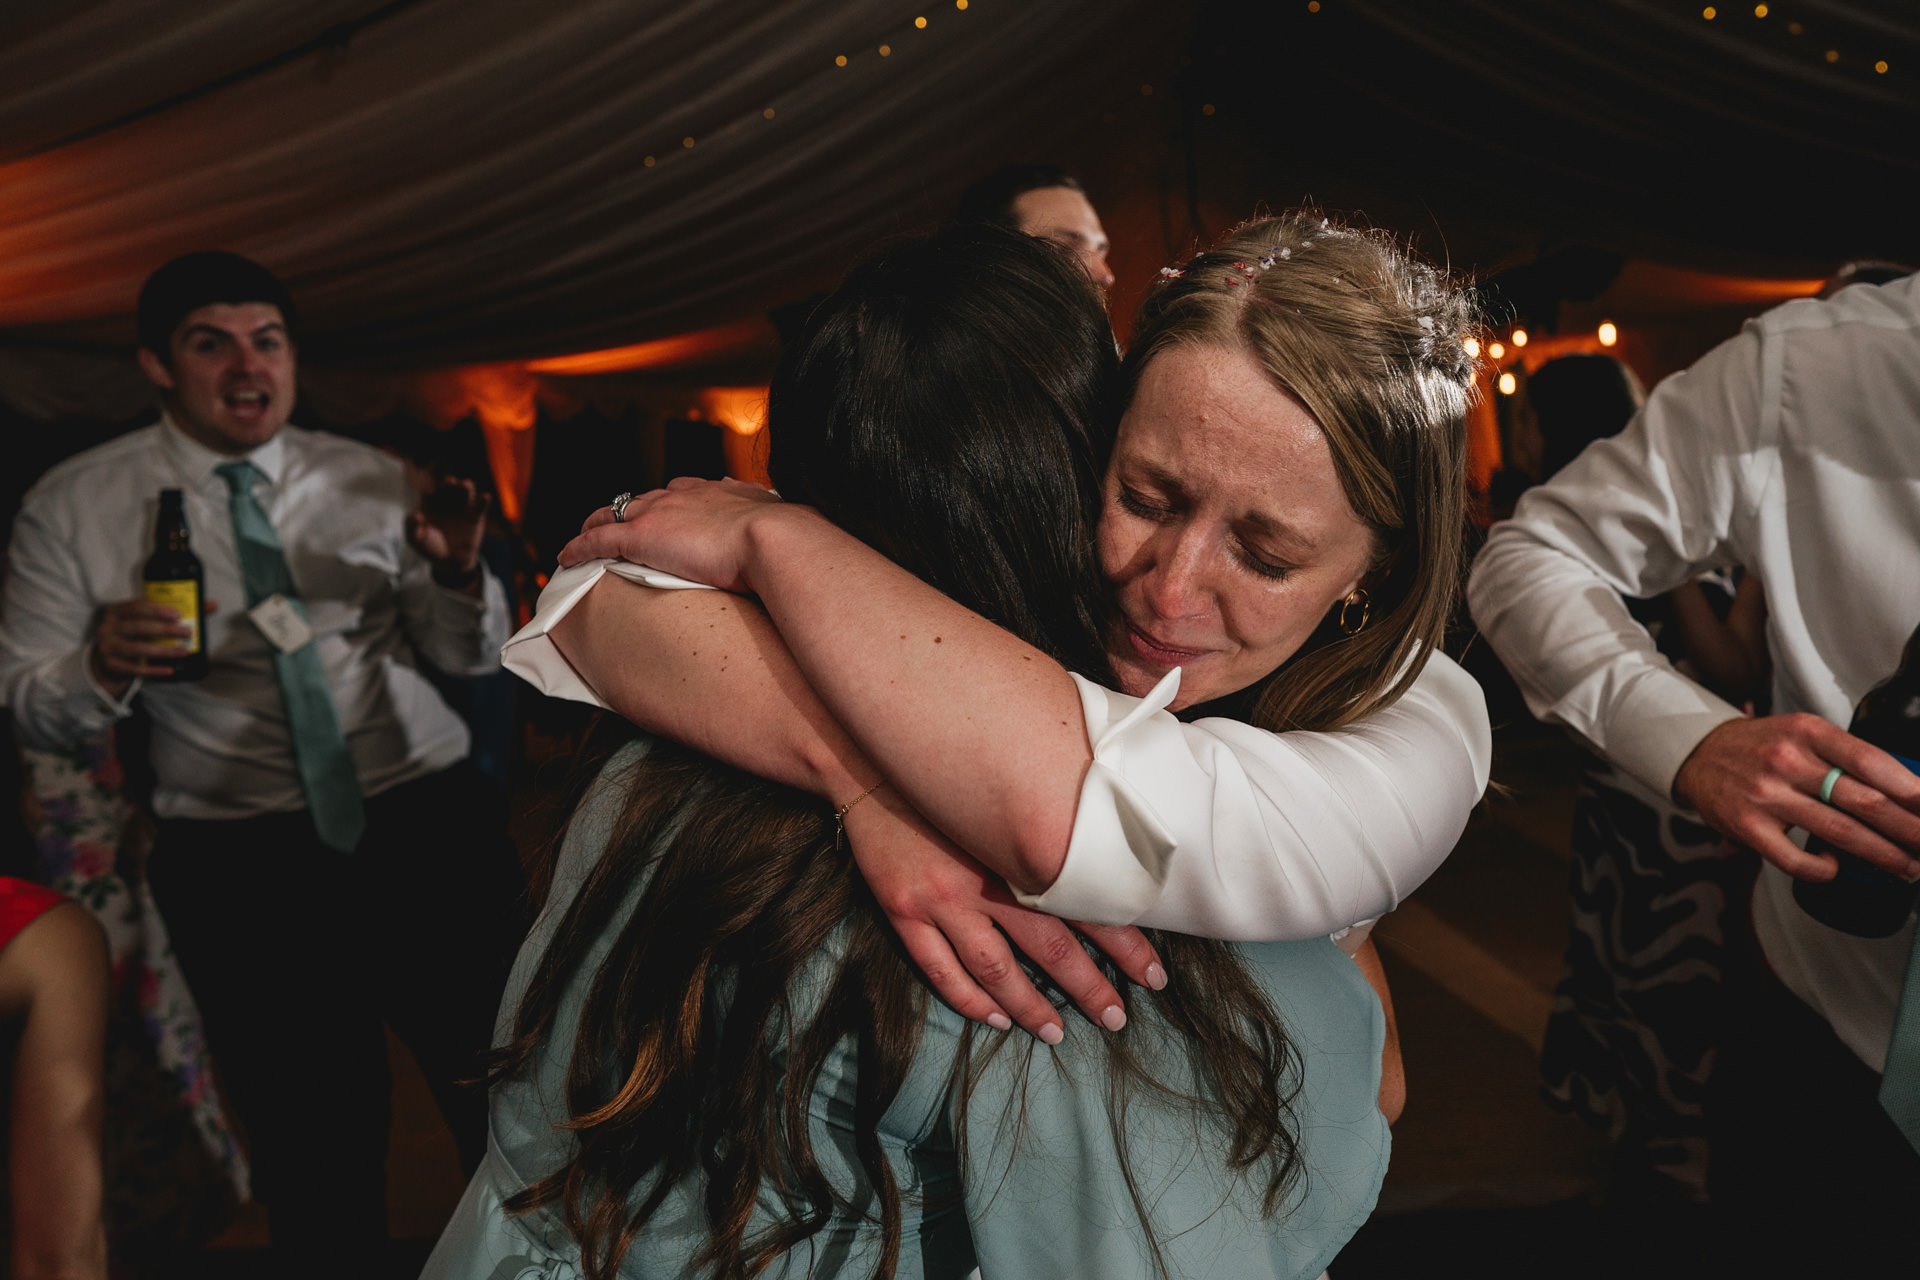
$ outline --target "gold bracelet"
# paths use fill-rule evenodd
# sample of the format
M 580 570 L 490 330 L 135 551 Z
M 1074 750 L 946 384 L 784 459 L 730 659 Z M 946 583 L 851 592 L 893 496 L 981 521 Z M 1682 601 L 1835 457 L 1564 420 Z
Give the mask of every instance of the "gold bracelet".
M 885 784 L 884 777 L 853 800 L 835 809 L 834 814 L 836 821 L 836 851 L 843 847 L 845 836 L 845 819 L 850 810 Z

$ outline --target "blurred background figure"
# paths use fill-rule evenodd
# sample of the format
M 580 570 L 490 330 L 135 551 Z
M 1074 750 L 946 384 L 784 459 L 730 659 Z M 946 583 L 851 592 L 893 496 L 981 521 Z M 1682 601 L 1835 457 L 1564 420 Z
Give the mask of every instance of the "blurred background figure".
M 1103 292 L 1114 283 L 1115 277 L 1106 260 L 1111 244 L 1099 217 L 1080 182 L 1063 168 L 1052 164 L 1008 164 L 988 174 L 966 188 L 948 221 L 955 224 L 982 222 L 995 223 L 1062 244 L 1073 253 Z
M 105 1110 L 104 1051 L 108 989 L 107 955 L 101 930 L 85 909 L 44 887 L 0 876 L 0 1026 L 7 1047 L 0 1063 L 9 1083 L 0 1128 L 5 1137 L 10 1271 L 11 1280 L 106 1280 L 107 1250 L 103 1216 L 102 1122 Z
M 1725 840 L 1690 811 L 1582 746 L 1568 868 L 1571 935 L 1542 1053 L 1543 1095 L 1549 1104 L 1606 1131 L 1613 1146 L 1610 1196 L 1617 1205 L 1701 1201 L 1707 1198 L 1708 1131 L 1705 1103 L 1721 1027 L 1729 904 L 1744 904 L 1752 870 L 1731 858 Z M 1763 598 L 1756 578 L 1713 572 L 1651 599 L 1623 599 L 1627 609 L 1675 666 L 1738 706 L 1763 699 L 1767 672 Z M 1541 480 L 1549 480 L 1592 443 L 1621 432 L 1646 399 L 1630 368 L 1609 355 L 1569 355 L 1544 364 L 1528 381 L 1519 417 L 1537 441 Z
M 105 1054 L 107 1093 L 105 1215 L 116 1259 L 145 1261 L 199 1246 L 221 1230 L 250 1189 L 249 1166 L 225 1114 L 197 1007 L 144 874 L 153 839 L 153 822 L 140 807 L 152 785 L 144 764 L 149 725 L 143 714 L 67 744 L 20 745 L 7 764 L 19 766 L 20 814 L 9 816 L 24 845 L 4 865 L 91 911 L 106 937 L 111 982 Z M 130 778 L 122 757 L 135 762 Z
M 1920 1184 L 1920 973 L 1913 965 L 1914 918 L 1905 880 L 1920 874 L 1920 788 L 1911 765 L 1848 730 L 1858 699 L 1915 661 L 1920 581 L 1911 571 L 1920 501 L 1920 444 L 1911 428 L 1920 404 L 1920 291 L 1910 277 L 1777 306 L 1655 391 L 1625 432 L 1592 445 L 1559 476 L 1526 494 L 1513 519 L 1495 528 L 1475 565 L 1469 594 L 1474 617 L 1542 717 L 1560 721 L 1655 793 L 1684 802 L 1700 821 L 1758 857 L 1750 914 L 1759 962 L 1736 969 L 1722 1008 L 1709 1105 L 1712 1197 L 1737 1228 L 1725 1240 L 1730 1267 L 1809 1275 L 1840 1261 L 1899 1256 L 1911 1246 L 1903 1216 Z M 1716 689 L 1696 650 L 1696 677 L 1677 671 L 1614 594 L 1657 595 L 1722 564 L 1739 564 L 1766 585 L 1773 714 L 1754 716 Z M 1890 928 L 1820 914 L 1821 894 L 1841 889 L 1834 860 L 1792 838 L 1798 829 L 1857 862 L 1848 880 L 1884 909 Z M 1689 915 L 1670 888 L 1647 921 L 1662 931 Z M 1638 963 L 1646 938 L 1621 929 L 1616 953 Z
M 502 589 L 480 556 L 487 502 L 470 482 L 443 481 L 421 495 L 399 461 L 355 441 L 289 426 L 297 389 L 297 314 L 287 287 L 259 264 L 228 252 L 176 256 L 146 279 L 136 304 L 140 367 L 160 393 L 161 420 L 56 465 L 25 495 L 10 543 L 0 614 L 0 679 L 22 744 L 32 750 L 45 840 L 67 838 L 83 875 L 113 870 L 117 765 L 87 752 L 140 704 L 150 721 L 156 836 L 143 870 L 201 1012 L 227 1093 L 248 1138 L 255 1195 L 268 1205 L 278 1274 L 333 1274 L 385 1249 L 390 1080 L 385 1024 L 410 1048 L 469 1167 L 485 1147 L 483 1102 L 458 1084 L 478 1070 L 513 949 L 523 928 L 520 867 L 506 829 L 506 798 L 469 763 L 470 733 L 417 669 L 414 648 L 450 676 L 494 673 L 509 619 Z M 146 587 L 162 557 L 167 549 L 179 593 L 162 602 Z

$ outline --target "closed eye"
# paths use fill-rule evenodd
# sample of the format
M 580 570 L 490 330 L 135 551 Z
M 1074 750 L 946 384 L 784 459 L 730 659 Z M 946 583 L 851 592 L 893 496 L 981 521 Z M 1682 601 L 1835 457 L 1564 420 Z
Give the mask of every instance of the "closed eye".
M 1243 541 L 1236 537 L 1234 540 L 1236 557 L 1245 568 L 1260 576 L 1277 580 L 1286 578 L 1297 566 L 1271 560 L 1257 553 Z
M 1157 520 L 1167 518 L 1173 514 L 1171 506 L 1152 501 L 1147 496 L 1123 485 L 1118 488 L 1117 500 L 1122 509 L 1134 516 L 1146 519 Z

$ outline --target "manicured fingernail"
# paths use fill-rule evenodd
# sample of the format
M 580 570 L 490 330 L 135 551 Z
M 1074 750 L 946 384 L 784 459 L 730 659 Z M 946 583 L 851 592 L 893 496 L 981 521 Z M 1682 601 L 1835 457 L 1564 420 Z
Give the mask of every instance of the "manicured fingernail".
M 1906 877 L 1908 883 L 1920 882 L 1920 863 L 1915 863 L 1910 867 Z
M 1117 1005 L 1112 1005 L 1101 1012 L 1100 1019 L 1102 1025 L 1111 1031 L 1118 1031 L 1126 1025 L 1126 1015 L 1123 1009 Z
M 996 1030 L 1004 1032 L 1010 1030 L 1012 1026 L 1011 1020 L 1004 1013 L 996 1012 L 989 1015 L 986 1019 L 987 1024 Z
M 1049 1045 L 1058 1045 L 1064 1038 L 1063 1027 L 1057 1023 L 1051 1023 L 1043 1026 L 1037 1034 L 1039 1039 Z
M 1146 968 L 1146 981 L 1150 988 L 1156 990 L 1163 990 L 1167 984 L 1167 976 L 1163 967 L 1157 962 L 1153 962 Z

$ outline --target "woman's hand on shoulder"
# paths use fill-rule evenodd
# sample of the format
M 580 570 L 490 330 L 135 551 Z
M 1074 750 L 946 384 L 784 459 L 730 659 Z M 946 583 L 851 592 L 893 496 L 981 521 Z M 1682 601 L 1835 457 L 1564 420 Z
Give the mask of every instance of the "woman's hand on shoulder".
M 617 521 L 610 506 L 598 509 L 583 523 L 582 532 L 561 551 L 559 561 L 564 567 L 600 557 L 624 559 L 726 590 L 747 592 L 748 561 L 751 555 L 750 524 L 773 511 L 812 514 L 805 508 L 791 507 L 765 488 L 732 479 L 711 481 L 682 476 L 663 488 L 631 497 Z
M 847 833 L 857 865 L 910 956 L 939 996 L 964 1017 L 1005 1030 L 1015 1023 L 1048 1044 L 1059 1043 L 1065 1032 L 1060 1014 L 1025 974 L 1014 948 L 1046 972 L 1092 1022 L 1115 1031 L 1126 1023 L 1125 1005 L 1119 993 L 1087 955 L 1074 928 L 1062 919 L 1019 906 L 1002 879 L 943 837 L 887 787 L 873 795 L 878 804 L 857 805 L 847 815 Z M 1164 987 L 1165 977 L 1156 952 L 1138 928 L 1081 924 L 1077 928 L 1138 984 Z

